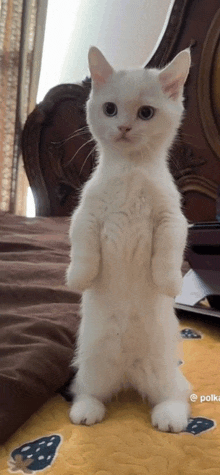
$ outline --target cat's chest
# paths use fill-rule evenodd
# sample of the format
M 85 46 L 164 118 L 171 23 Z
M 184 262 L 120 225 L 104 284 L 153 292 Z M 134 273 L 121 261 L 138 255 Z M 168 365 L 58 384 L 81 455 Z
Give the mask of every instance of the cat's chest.
M 103 207 L 101 223 L 102 223 L 102 234 L 103 242 L 113 244 L 116 251 L 129 249 L 129 254 L 134 249 L 141 249 L 147 242 L 151 242 L 152 234 L 153 220 L 152 216 L 153 214 L 152 197 L 149 193 L 145 182 L 138 177 L 113 184 L 105 192 L 103 199 Z
M 139 176 L 124 180 L 118 180 L 114 183 L 111 182 L 104 192 L 102 198 L 103 207 L 102 208 L 102 219 L 104 224 L 113 223 L 120 223 L 121 226 L 130 227 L 137 226 L 138 223 L 149 222 L 152 214 L 152 197 L 147 188 L 146 182 Z

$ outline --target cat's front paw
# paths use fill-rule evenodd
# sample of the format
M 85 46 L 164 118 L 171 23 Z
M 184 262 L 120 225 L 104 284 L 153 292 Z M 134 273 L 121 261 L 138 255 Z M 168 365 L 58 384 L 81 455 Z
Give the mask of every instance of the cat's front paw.
M 162 264 L 161 266 L 153 261 L 152 264 L 152 272 L 153 280 L 156 285 L 161 293 L 174 298 L 181 293 L 182 285 L 182 275 L 180 270 L 175 270 L 171 268 L 171 269 L 166 265 L 167 269 Z
M 152 419 L 152 425 L 161 431 L 168 432 L 173 432 L 178 433 L 184 430 L 187 426 L 190 413 L 189 408 L 189 404 L 185 402 L 168 400 L 159 404 L 155 406 L 152 412 L 151 421 Z
M 157 285 L 161 293 L 162 293 L 170 297 L 174 298 L 181 293 L 182 285 L 182 276 L 178 273 L 168 273 L 165 278 L 159 279 L 158 278 L 156 286 Z
M 98 272 L 98 270 L 94 267 L 96 266 L 89 265 L 87 261 L 86 263 L 82 262 L 77 264 L 73 264 L 72 261 L 67 270 L 66 277 L 67 286 L 72 290 L 76 292 L 80 292 L 81 293 L 90 287 L 92 283 Z
M 102 402 L 93 397 L 89 396 L 82 396 L 75 402 L 73 404 L 70 411 L 70 418 L 73 423 L 76 424 L 92 425 L 98 422 L 101 422 L 104 417 L 105 413 L 105 407 Z

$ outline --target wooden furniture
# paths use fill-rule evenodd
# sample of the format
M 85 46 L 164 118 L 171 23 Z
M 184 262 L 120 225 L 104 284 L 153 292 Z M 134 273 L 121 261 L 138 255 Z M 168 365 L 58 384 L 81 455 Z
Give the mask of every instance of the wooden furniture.
M 25 168 L 35 200 L 37 216 L 61 216 L 70 215 L 78 201 L 78 194 L 82 185 L 88 178 L 94 166 L 94 153 L 93 148 L 95 144 L 91 140 L 91 135 L 86 130 L 85 106 L 90 90 L 90 81 L 88 80 L 79 85 L 71 84 L 58 85 L 49 91 L 42 102 L 36 106 L 34 110 L 28 117 L 23 131 L 22 142 L 22 149 Z
M 186 216 L 190 222 L 216 221 L 216 203 L 218 187 L 220 183 L 220 19 L 220 5 L 218 0 L 176 0 L 174 4 L 166 31 L 157 50 L 146 67 L 161 67 L 171 60 L 179 51 L 190 46 L 192 55 L 192 68 L 185 88 L 186 102 L 186 114 L 178 136 L 170 154 L 170 168 L 184 199 L 183 208 Z M 44 100 L 39 104 L 28 118 L 24 128 L 22 144 L 24 163 L 28 178 L 35 197 L 37 215 L 69 215 L 77 203 L 81 185 L 88 179 L 95 162 L 95 153 L 94 144 L 89 133 L 82 134 L 86 129 L 85 110 L 85 103 L 90 91 L 90 82 L 88 78 L 81 85 L 71 84 L 58 86 L 49 91 Z

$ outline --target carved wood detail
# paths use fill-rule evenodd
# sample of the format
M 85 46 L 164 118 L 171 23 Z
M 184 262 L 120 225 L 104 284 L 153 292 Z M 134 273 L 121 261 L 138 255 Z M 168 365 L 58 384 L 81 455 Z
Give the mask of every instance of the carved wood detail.
M 212 73 L 215 53 L 220 41 L 220 7 L 214 17 L 210 27 L 207 33 L 202 52 L 200 65 L 198 79 L 198 97 L 200 112 L 200 114 L 204 132 L 209 143 L 218 158 L 220 159 L 220 132 L 214 116 L 213 109 L 211 89 L 212 85 Z
M 179 186 L 183 194 L 184 194 L 190 191 L 196 191 L 203 195 L 204 195 L 216 201 L 217 197 L 217 195 L 218 185 L 213 181 L 201 176 L 190 174 L 191 175 L 186 175 L 179 178 L 178 183 Z
M 54 215 L 70 215 L 73 209 L 77 205 L 80 189 L 89 176 L 93 168 L 95 157 L 91 150 L 95 143 L 84 144 L 92 139 L 90 133 L 85 130 L 85 134 L 77 131 L 86 126 L 85 105 L 90 89 L 90 81 L 85 81 L 81 85 L 71 84 L 60 85 L 51 89 L 42 101 L 29 116 L 24 127 L 22 139 L 22 148 L 25 167 L 35 199 L 37 215 L 45 216 Z M 75 153 L 77 160 L 72 159 Z
M 169 23 L 161 43 L 156 52 L 146 67 L 152 67 L 163 66 L 172 59 L 181 50 L 191 46 L 192 66 L 185 88 L 185 104 L 186 114 L 177 139 L 170 153 L 170 168 L 178 186 L 185 199 L 185 213 L 188 219 L 195 221 L 202 220 L 215 220 L 216 208 L 217 189 L 220 182 L 220 134 L 218 130 L 218 121 L 220 125 L 220 113 L 214 114 L 212 98 L 212 81 L 213 67 L 217 48 L 220 42 L 220 9 L 218 0 L 193 0 L 186 1 L 176 0 L 174 4 Z M 208 201 L 208 212 L 207 205 L 206 197 Z M 218 52 L 220 57 L 220 47 Z

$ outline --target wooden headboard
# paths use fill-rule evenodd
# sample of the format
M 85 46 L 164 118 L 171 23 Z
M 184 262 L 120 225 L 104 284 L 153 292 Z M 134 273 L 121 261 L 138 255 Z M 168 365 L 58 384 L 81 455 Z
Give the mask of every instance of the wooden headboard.
M 177 139 L 170 154 L 170 167 L 177 184 L 183 196 L 184 213 L 190 222 L 216 221 L 216 202 L 220 180 L 220 4 L 218 0 L 176 0 L 174 4 L 166 31 L 157 50 L 146 67 L 161 67 L 171 60 L 178 52 L 190 46 L 192 55 L 192 66 L 185 90 L 186 102 L 185 100 L 186 114 Z M 78 201 L 79 191 L 82 185 L 88 178 L 95 164 L 94 142 L 86 129 L 85 106 L 90 90 L 90 79 L 79 84 L 60 85 L 50 90 L 43 100 L 28 117 L 23 133 L 22 146 L 25 169 L 35 198 L 37 215 L 52 216 L 70 215 Z

